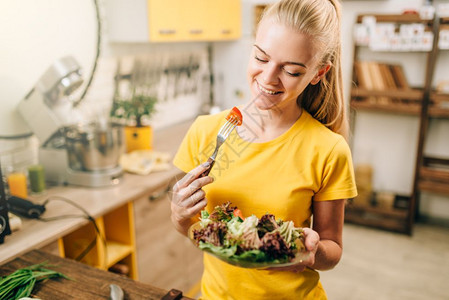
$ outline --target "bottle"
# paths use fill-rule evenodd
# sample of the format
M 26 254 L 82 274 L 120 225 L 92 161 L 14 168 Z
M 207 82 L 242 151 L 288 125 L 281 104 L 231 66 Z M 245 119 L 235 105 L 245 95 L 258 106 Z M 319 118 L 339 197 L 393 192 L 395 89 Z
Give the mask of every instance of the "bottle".
M 30 184 L 30 188 L 33 193 L 41 193 L 45 190 L 46 186 L 45 179 L 45 175 L 43 166 L 39 164 L 37 164 L 28 167 L 28 173 Z
M 13 171 L 7 175 L 7 180 L 9 188 L 9 191 L 10 195 L 11 195 L 26 199 L 28 196 L 27 176 L 26 175 L 22 170 L 16 170 L 18 171 Z
M 422 20 L 431 20 L 434 18 L 435 10 L 434 6 L 432 4 L 432 0 L 426 0 L 424 4 L 419 10 L 419 15 Z

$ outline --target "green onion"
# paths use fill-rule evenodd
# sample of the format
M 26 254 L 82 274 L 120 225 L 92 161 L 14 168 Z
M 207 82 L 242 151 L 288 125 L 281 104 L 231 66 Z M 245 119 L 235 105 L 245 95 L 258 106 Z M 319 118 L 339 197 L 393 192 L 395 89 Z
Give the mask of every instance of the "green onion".
M 25 297 L 29 297 L 31 294 L 36 282 L 38 282 L 47 279 L 59 277 L 70 279 L 63 274 L 46 268 L 43 268 L 48 264 L 45 262 L 39 264 L 33 265 L 25 268 L 19 269 L 12 273 L 6 276 L 0 278 L 0 299 L 19 299 Z

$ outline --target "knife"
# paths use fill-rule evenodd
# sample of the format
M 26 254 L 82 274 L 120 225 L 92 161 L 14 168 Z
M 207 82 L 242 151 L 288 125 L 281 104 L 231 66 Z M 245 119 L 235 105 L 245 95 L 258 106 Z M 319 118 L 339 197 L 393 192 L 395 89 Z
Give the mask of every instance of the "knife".
M 113 300 L 123 300 L 124 298 L 124 293 L 122 289 L 117 285 L 113 284 L 110 284 L 110 299 Z

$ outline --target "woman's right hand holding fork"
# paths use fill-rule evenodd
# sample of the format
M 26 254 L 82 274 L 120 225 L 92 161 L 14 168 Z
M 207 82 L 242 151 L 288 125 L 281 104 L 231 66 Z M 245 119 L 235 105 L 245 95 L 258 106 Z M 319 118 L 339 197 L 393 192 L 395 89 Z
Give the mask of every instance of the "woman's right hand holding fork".
M 210 162 L 206 162 L 193 169 L 174 185 L 171 201 L 171 219 L 176 229 L 182 234 L 187 235 L 188 228 L 196 221 L 195 219 L 203 208 L 205 208 L 207 204 L 207 200 L 205 197 L 205 193 L 202 189 L 202 187 L 213 182 L 213 178 L 209 176 L 202 176 L 203 173 L 210 168 Z

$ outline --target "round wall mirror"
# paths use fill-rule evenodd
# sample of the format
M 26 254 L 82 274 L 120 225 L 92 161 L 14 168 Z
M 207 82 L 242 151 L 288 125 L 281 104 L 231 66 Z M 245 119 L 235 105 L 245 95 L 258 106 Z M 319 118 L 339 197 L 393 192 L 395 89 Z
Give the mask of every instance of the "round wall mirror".
M 98 8 L 96 0 L 65 0 L 61 1 L 47 0 L 18 0 L 16 1 L 0 1 L 0 35 L 2 39 L 2 45 L 0 49 L 0 138 L 18 138 L 31 135 L 31 131 L 25 123 L 23 119 L 16 109 L 17 105 L 33 87 L 42 75 L 56 60 L 68 55 L 73 56 L 81 67 L 84 81 L 73 97 L 78 97 L 77 101 L 81 99 L 86 91 L 95 68 L 96 60 L 98 56 L 99 32 Z

